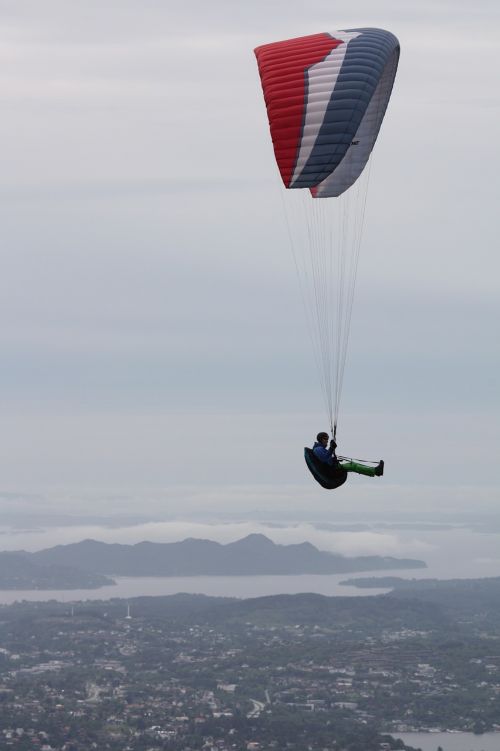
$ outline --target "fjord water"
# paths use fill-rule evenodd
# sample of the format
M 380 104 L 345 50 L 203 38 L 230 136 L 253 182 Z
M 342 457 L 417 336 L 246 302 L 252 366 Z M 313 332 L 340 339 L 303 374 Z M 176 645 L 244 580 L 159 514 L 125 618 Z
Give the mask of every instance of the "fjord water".
M 327 595 L 354 596 L 372 596 L 389 590 L 383 588 L 362 590 L 355 587 L 341 586 L 339 582 L 346 579 L 346 574 L 338 575 L 266 576 L 195 576 L 173 577 L 113 577 L 116 582 L 116 586 L 105 586 L 98 589 L 60 590 L 8 590 L 0 591 L 0 604 L 9 604 L 20 600 L 38 601 L 55 600 L 64 602 L 82 600 L 106 600 L 112 598 L 130 598 L 142 596 L 153 596 L 170 595 L 179 593 L 202 594 L 213 596 L 248 598 L 279 594 L 291 594 L 311 592 Z
M 394 734 L 394 737 L 402 739 L 405 744 L 422 751 L 436 751 L 439 747 L 444 751 L 499 751 L 500 747 L 500 733 L 487 733 L 480 735 L 466 732 L 448 733 L 412 733 Z

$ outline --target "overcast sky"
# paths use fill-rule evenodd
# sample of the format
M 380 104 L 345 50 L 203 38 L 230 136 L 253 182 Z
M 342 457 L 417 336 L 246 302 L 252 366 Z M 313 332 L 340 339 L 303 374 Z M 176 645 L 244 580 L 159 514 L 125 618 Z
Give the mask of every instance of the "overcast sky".
M 224 1 L 116 0 L 0 0 L 0 84 L 2 93 L 0 195 L 2 272 L 0 276 L 0 483 L 4 511 L 27 508 L 53 510 L 56 496 L 68 512 L 83 514 L 83 493 L 101 487 L 121 492 L 106 504 L 109 510 L 178 515 L 187 510 L 283 513 L 291 507 L 323 515 L 330 509 L 494 508 L 498 504 L 500 263 L 498 253 L 499 3 L 450 0 L 407 4 L 394 0 L 341 3 L 285 0 Z M 403 50 L 396 84 L 374 156 L 342 414 L 342 453 L 387 461 L 383 480 L 356 477 L 333 495 L 316 486 L 303 465 L 302 449 L 320 429 L 327 429 L 277 187 L 277 179 L 253 48 L 277 39 L 358 26 L 383 26 L 398 35 Z

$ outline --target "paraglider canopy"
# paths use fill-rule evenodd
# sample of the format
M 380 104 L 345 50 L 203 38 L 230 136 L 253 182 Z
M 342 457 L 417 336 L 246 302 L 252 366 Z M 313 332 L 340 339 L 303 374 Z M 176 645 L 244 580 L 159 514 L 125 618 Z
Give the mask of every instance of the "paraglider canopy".
M 394 83 L 400 52 L 399 41 L 390 31 L 374 28 L 359 28 L 316 34 L 264 44 L 255 49 L 276 161 L 285 188 L 282 197 L 290 244 L 297 270 L 321 386 L 332 434 L 336 435 L 349 340 L 359 255 L 363 230 L 370 170 L 365 168 L 379 133 Z M 317 480 L 322 473 L 305 455 L 309 468 Z
M 309 188 L 314 198 L 339 196 L 355 182 L 365 167 L 377 137 L 391 93 L 399 59 L 399 42 L 391 32 L 374 28 L 362 28 L 313 35 L 266 44 L 255 49 L 276 159 L 285 187 L 290 188 Z

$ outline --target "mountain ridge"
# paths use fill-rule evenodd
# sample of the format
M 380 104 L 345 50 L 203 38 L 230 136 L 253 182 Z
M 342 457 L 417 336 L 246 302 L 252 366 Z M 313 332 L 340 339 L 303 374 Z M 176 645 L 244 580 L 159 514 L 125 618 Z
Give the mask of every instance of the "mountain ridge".
M 383 570 L 426 568 L 425 562 L 414 559 L 400 559 L 383 556 L 360 556 L 349 558 L 336 553 L 320 550 L 307 541 L 286 545 L 277 544 L 262 534 L 251 534 L 238 540 L 225 544 L 205 539 L 191 538 L 169 543 L 159 543 L 145 540 L 135 544 L 107 543 L 90 539 L 24 554 L 39 564 L 64 565 L 95 573 L 120 576 L 279 575 L 328 574 Z

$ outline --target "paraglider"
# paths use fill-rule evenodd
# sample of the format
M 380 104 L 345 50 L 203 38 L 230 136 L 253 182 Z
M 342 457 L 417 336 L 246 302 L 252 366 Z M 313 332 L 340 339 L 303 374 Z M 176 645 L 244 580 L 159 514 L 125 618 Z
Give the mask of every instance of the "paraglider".
M 304 452 L 306 463 L 311 473 L 320 484 L 327 489 L 333 489 L 338 487 L 346 481 L 348 473 L 352 472 L 371 477 L 383 476 L 385 462 L 381 460 L 377 463 L 350 459 L 336 455 L 337 444 L 333 437 L 330 441 L 327 432 L 320 432 L 312 449 L 305 447 Z
M 283 200 L 292 250 L 300 282 L 333 440 L 335 447 L 365 209 L 370 167 L 365 170 L 380 129 L 393 87 L 400 53 L 399 42 L 391 32 L 374 28 L 361 28 L 313 35 L 266 44 L 255 49 L 276 161 L 288 195 Z M 344 483 L 349 471 L 375 476 L 383 474 L 383 462 L 372 468 L 364 462 L 337 459 L 333 449 L 332 463 L 320 460 L 317 443 L 313 449 L 305 449 L 306 464 L 322 487 L 332 489 Z M 289 199 L 294 193 L 298 201 Z

